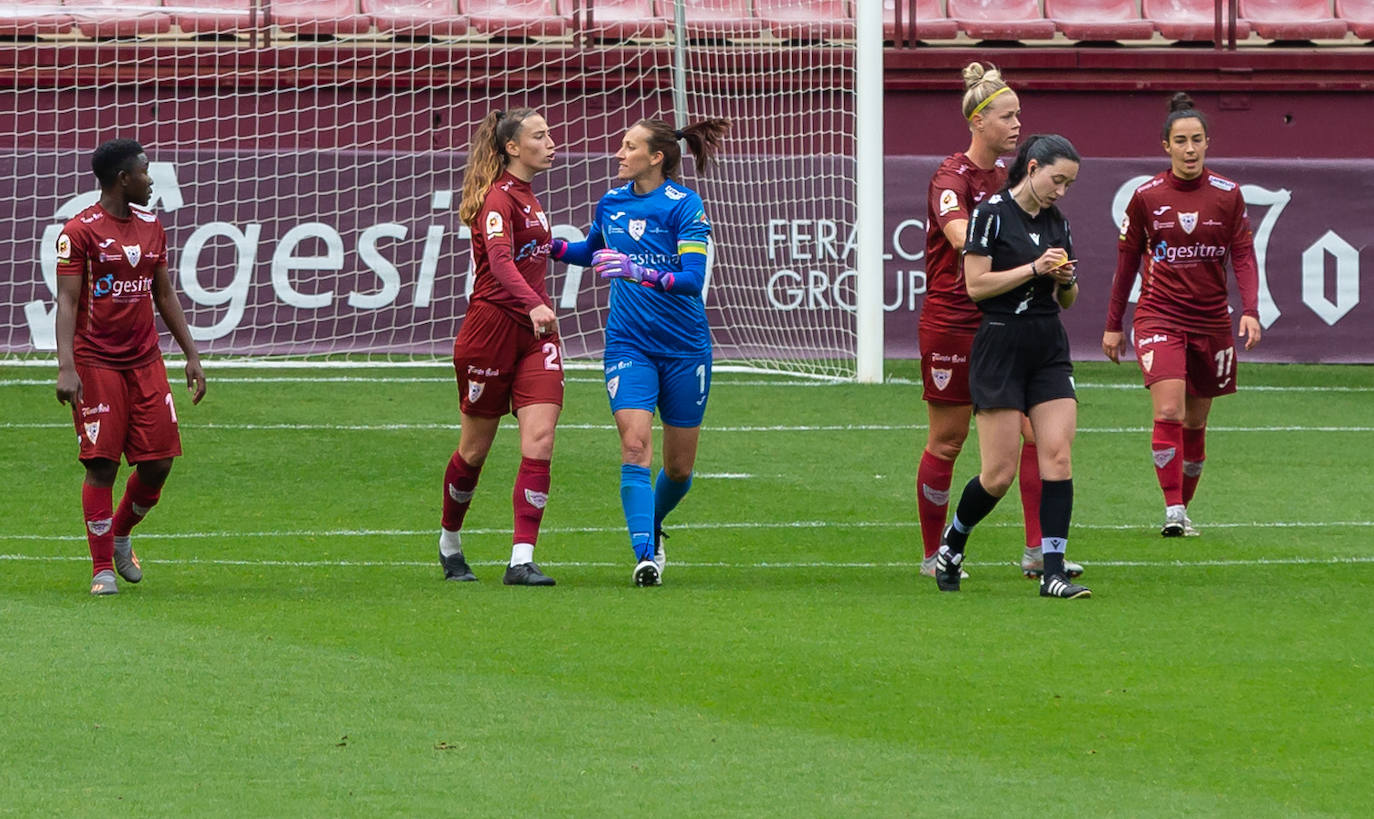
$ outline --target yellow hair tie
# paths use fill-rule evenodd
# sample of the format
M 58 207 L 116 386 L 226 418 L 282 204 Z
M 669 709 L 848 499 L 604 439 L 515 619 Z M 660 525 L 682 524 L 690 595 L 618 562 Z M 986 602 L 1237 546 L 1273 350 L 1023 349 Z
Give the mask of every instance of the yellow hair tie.
M 968 116 L 968 120 L 971 121 L 972 117 L 979 113 L 995 99 L 1003 93 L 1011 91 L 1010 87 L 1004 86 L 994 92 L 976 106 Z

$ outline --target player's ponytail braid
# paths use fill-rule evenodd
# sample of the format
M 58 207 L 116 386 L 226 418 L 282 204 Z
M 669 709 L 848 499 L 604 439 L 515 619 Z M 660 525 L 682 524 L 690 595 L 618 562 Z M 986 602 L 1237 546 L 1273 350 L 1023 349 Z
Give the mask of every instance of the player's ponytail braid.
M 477 217 L 486 194 L 492 184 L 501 174 L 509 159 L 504 148 L 507 142 L 518 139 L 524 119 L 536 113 L 532 108 L 519 108 L 504 112 L 498 110 L 490 112 L 480 122 L 470 144 L 459 206 L 459 217 L 464 224 L 472 225 Z
M 678 131 L 662 120 L 645 119 L 635 123 L 649 132 L 648 148 L 650 153 L 661 152 L 664 156 L 662 171 L 665 178 L 676 180 L 681 162 L 682 152 L 677 140 L 685 141 L 694 158 L 696 172 L 701 175 L 713 165 L 724 134 L 731 127 L 728 120 L 717 118 L 710 118 L 690 124 Z

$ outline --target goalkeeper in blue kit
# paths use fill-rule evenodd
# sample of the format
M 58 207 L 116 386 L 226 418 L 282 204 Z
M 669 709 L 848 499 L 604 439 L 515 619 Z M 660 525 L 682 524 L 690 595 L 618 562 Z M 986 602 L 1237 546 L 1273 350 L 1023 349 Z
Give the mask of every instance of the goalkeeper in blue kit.
M 632 576 L 636 586 L 660 586 L 665 565 L 661 523 L 690 490 L 702 419 L 710 390 L 712 354 L 710 332 L 702 296 L 711 228 L 699 195 L 677 181 L 682 155 L 679 141 L 686 141 L 699 173 L 709 167 L 729 122 L 711 118 L 677 130 L 662 121 L 645 119 L 628 129 L 617 155 L 621 184 L 600 198 L 586 241 L 571 243 L 553 239 L 551 257 L 566 263 L 592 267 L 596 274 L 611 281 L 610 305 L 605 330 L 605 384 L 621 441 L 621 500 L 636 564 Z M 657 408 L 663 428 L 663 467 L 651 485 L 652 419 Z

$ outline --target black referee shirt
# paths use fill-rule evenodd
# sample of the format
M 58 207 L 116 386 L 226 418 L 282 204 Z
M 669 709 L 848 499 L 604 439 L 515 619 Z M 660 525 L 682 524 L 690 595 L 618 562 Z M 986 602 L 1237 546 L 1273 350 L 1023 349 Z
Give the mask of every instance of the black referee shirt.
M 1003 271 L 1034 262 L 1049 248 L 1060 247 L 1073 259 L 1072 241 L 1068 222 L 1056 207 L 1043 208 L 1035 217 L 1030 216 L 1016 202 L 1007 189 L 988 198 L 974 209 L 969 224 L 964 253 L 990 257 L 992 271 Z M 1058 314 L 1060 307 L 1054 295 L 1055 280 L 1041 271 L 1041 275 L 1004 293 L 977 301 L 977 305 L 985 314 L 1004 316 L 1048 316 Z

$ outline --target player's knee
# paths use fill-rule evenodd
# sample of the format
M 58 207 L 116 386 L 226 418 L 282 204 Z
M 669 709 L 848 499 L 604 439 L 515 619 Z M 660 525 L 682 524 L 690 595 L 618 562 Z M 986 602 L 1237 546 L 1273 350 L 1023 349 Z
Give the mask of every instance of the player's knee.
M 1065 480 L 1070 478 L 1072 473 L 1070 449 L 1066 448 L 1051 452 L 1046 452 L 1043 448 L 1039 450 L 1038 464 L 1042 480 Z
M 1014 466 L 994 464 L 986 466 L 980 473 L 979 480 L 985 491 L 996 497 L 1002 497 L 1008 492 L 1015 477 L 1016 471 Z
M 84 462 L 86 472 L 85 481 L 89 486 L 104 487 L 112 486 L 117 476 L 118 468 L 118 463 L 109 459 L 95 458 Z
M 555 436 L 554 431 L 550 429 L 522 437 L 521 446 L 521 453 L 523 457 L 544 460 L 550 460 L 553 452 Z
M 1166 402 L 1158 405 L 1155 412 L 1155 420 L 1183 422 L 1185 414 L 1182 403 Z
M 687 481 L 692 477 L 693 471 L 691 464 L 673 463 L 665 463 L 664 467 L 664 471 L 668 479 L 676 483 L 683 483 Z
M 652 445 L 651 440 L 628 436 L 621 441 L 622 462 L 628 464 L 635 464 L 643 466 L 648 466 L 652 457 Z
M 965 437 L 943 436 L 941 437 L 933 437 L 927 442 L 926 449 L 934 456 L 940 459 L 951 462 L 955 461 L 961 452 L 965 439 Z
M 151 488 L 160 488 L 166 481 L 170 473 L 174 459 L 166 458 L 153 461 L 140 462 L 136 467 L 140 481 Z

